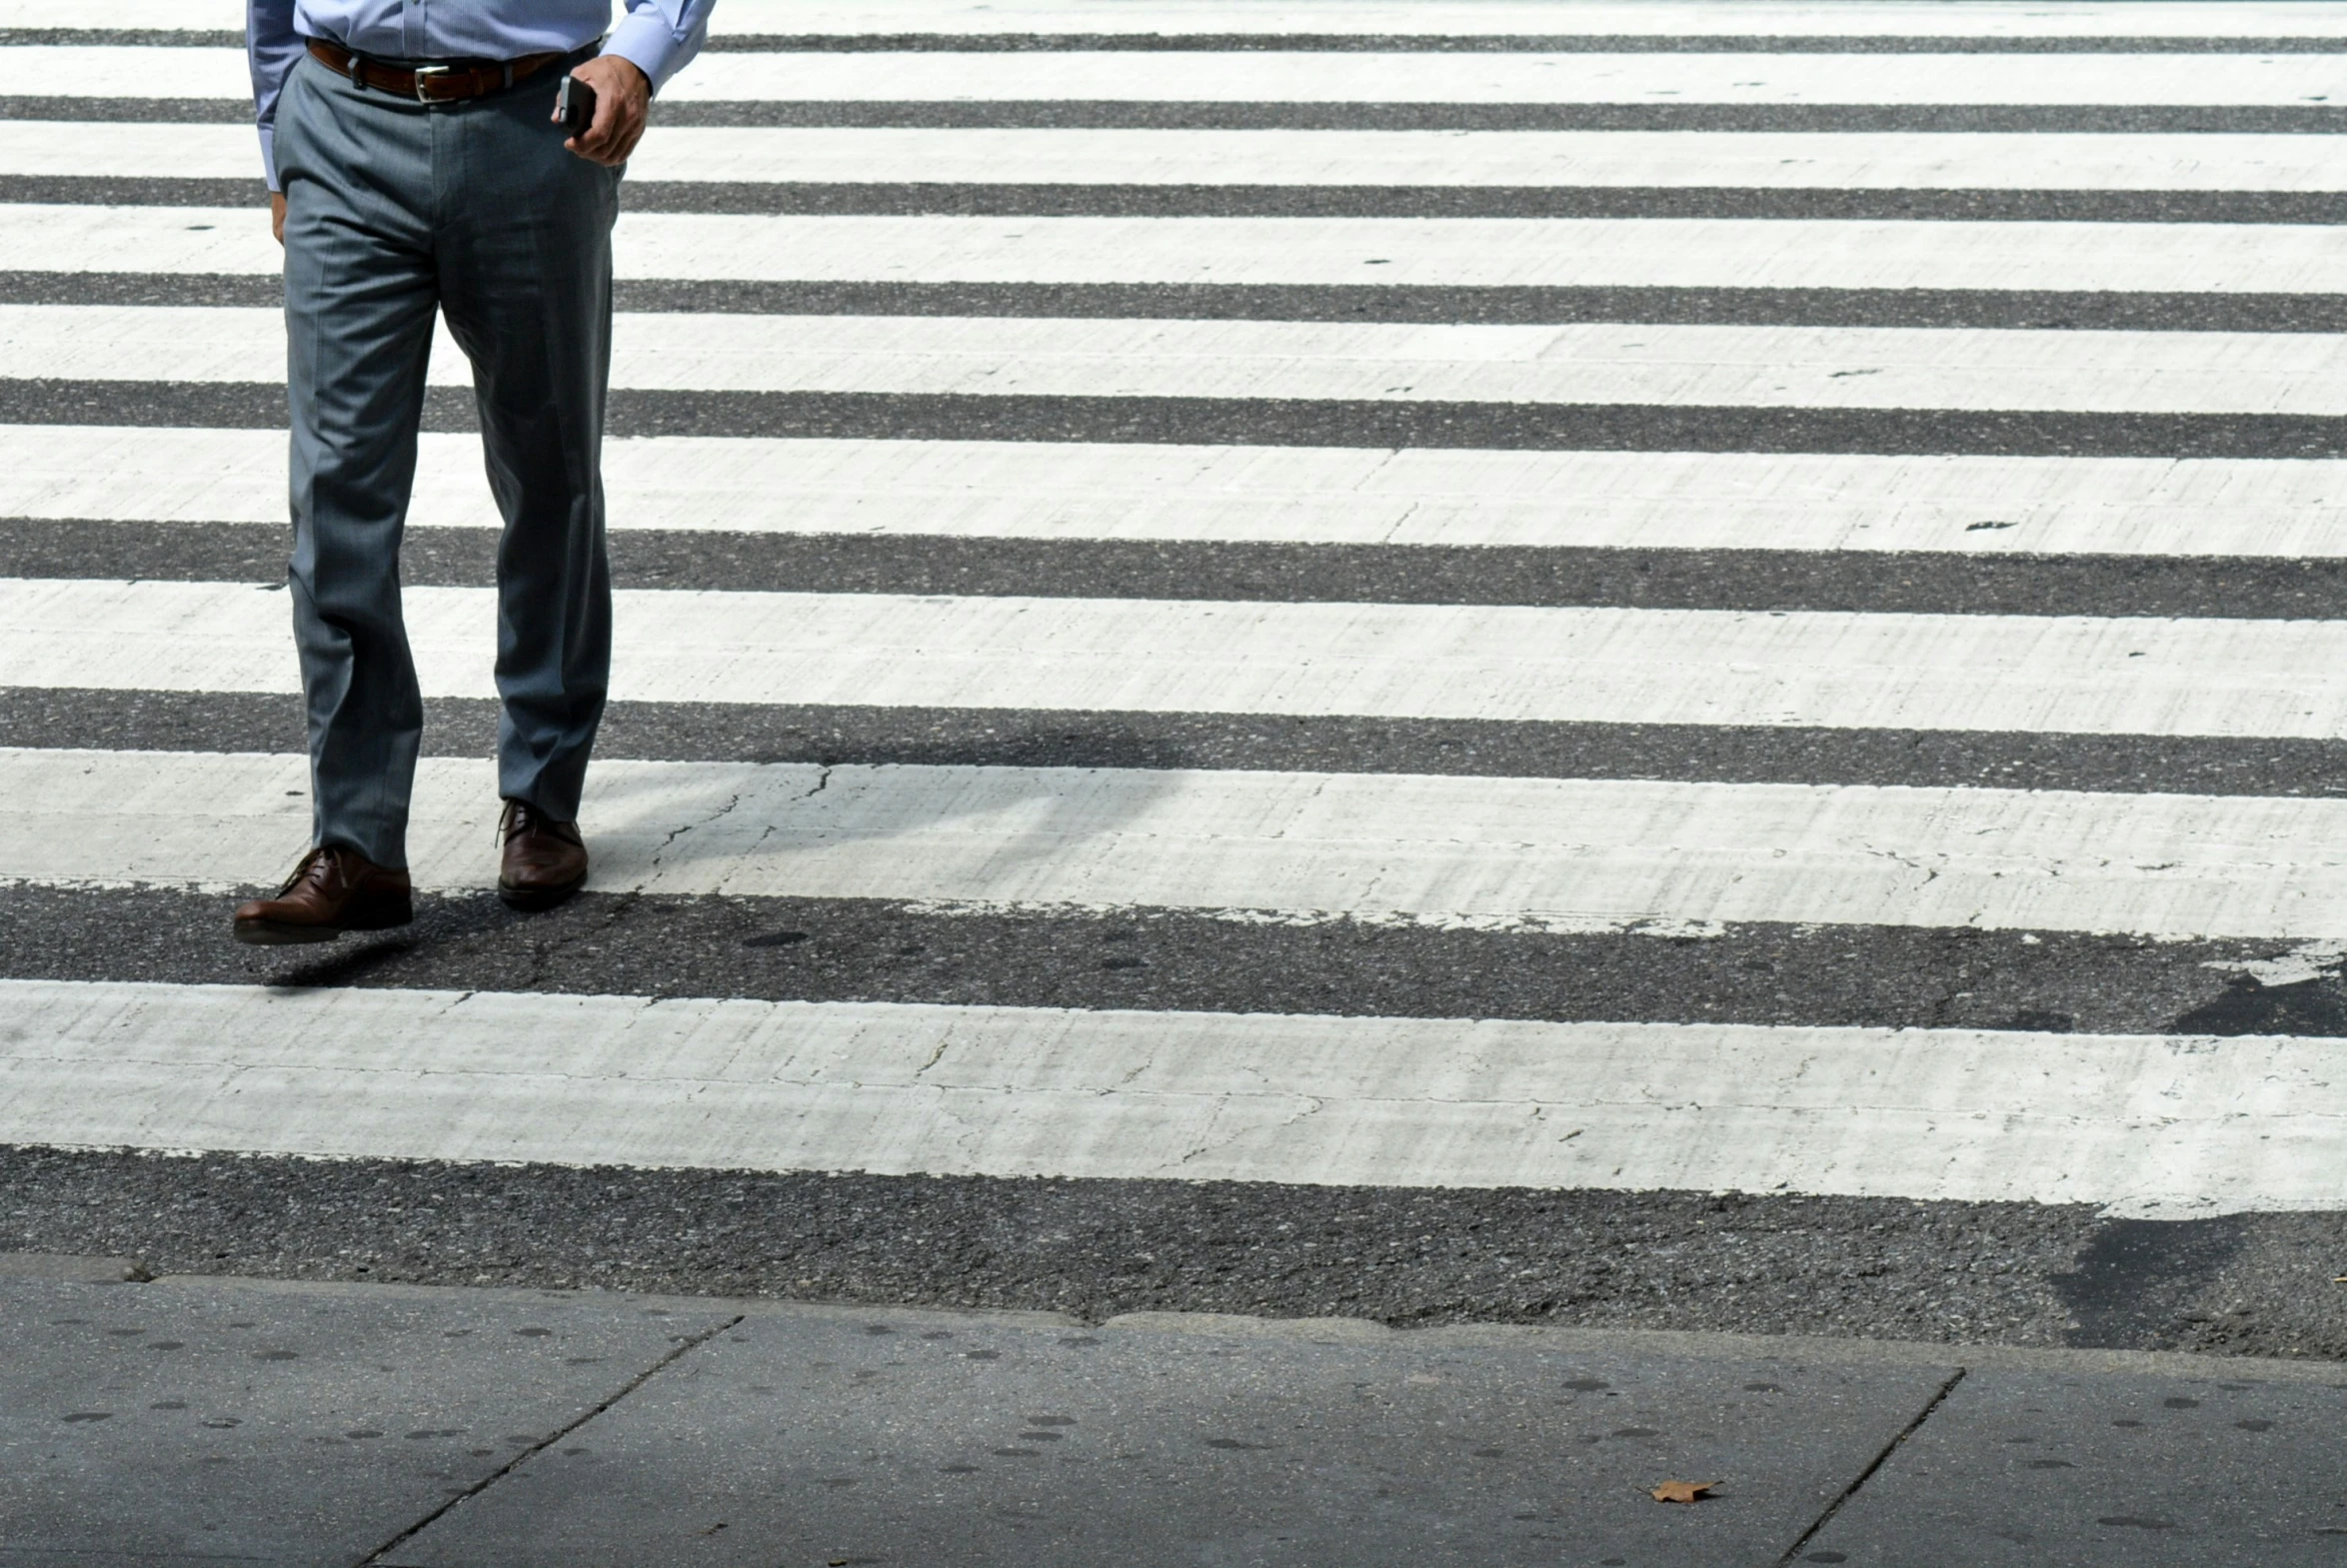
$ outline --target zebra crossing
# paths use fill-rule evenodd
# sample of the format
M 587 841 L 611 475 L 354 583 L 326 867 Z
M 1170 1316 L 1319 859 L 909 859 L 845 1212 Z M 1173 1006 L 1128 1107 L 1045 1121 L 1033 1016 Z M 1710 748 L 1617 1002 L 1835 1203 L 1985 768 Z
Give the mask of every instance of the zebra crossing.
M 423 921 L 353 963 L 228 950 L 225 897 L 289 863 L 309 820 L 283 579 L 283 339 L 232 7 L 97 0 L 75 14 L 0 2 L 0 59 L 39 93 L 0 102 L 0 1143 L 465 1161 L 1438 1188 L 1668 1189 L 2091 1206 L 2140 1217 L 2347 1207 L 2347 1085 L 2292 1001 L 2332 982 L 2347 936 L 2347 18 L 2329 4 L 1678 6 L 721 4 L 710 53 L 676 82 L 629 177 L 608 461 L 619 627 L 614 709 L 585 809 L 597 880 L 578 906 L 531 926 L 491 912 L 491 511 L 454 344 L 437 346 L 408 555 L 407 610 L 430 715 L 412 838 Z

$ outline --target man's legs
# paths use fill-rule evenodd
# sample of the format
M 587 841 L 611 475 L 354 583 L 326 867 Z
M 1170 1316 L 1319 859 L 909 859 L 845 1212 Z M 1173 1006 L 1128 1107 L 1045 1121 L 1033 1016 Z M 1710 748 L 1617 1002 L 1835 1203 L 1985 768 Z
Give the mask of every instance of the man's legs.
M 348 847 L 381 867 L 406 866 L 406 826 L 422 724 L 421 698 L 401 614 L 398 554 L 413 477 L 438 288 L 432 255 L 429 124 L 423 108 L 366 92 L 306 59 L 294 71 L 281 100 L 276 146 L 288 207 L 285 236 L 291 420 L 291 505 L 296 534 L 289 589 L 307 700 L 317 845 Z
M 435 114 L 441 211 L 439 287 L 452 332 L 472 360 L 490 483 L 506 524 L 499 556 L 498 686 L 504 704 L 499 743 L 500 793 L 558 824 L 574 821 L 609 680 L 612 611 L 599 464 L 612 324 L 610 230 L 616 217 L 618 174 L 563 150 L 563 132 L 548 120 L 560 71 L 550 69 L 511 91 L 441 110 Z

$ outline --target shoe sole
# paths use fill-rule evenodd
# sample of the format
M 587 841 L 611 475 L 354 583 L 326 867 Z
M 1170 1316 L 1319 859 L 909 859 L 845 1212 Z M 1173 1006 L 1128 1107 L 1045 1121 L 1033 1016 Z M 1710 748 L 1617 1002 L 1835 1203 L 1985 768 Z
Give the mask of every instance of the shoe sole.
M 340 925 L 310 925 L 267 920 L 235 920 L 233 930 L 235 939 L 242 944 L 267 946 L 323 943 L 335 940 L 348 933 L 391 929 L 413 923 L 412 906 Z
M 500 883 L 498 891 L 502 901 L 515 910 L 522 912 L 544 912 L 566 901 L 583 888 L 586 878 L 583 876 L 576 880 L 560 886 L 548 888 L 519 888 Z
M 345 934 L 346 927 L 332 926 L 299 925 L 263 920 L 239 920 L 234 923 L 234 937 L 240 943 L 265 946 L 317 943 L 335 940 Z

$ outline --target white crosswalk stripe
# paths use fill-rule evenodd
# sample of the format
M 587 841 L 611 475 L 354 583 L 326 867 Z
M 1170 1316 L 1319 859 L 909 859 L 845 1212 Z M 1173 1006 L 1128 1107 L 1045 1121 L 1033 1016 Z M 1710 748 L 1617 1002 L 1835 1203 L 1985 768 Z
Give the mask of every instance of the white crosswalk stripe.
M 2315 621 L 1705 612 L 1576 608 L 1398 606 L 621 591 L 617 607 L 620 643 L 637 651 L 614 679 L 618 701 L 1289 714 L 1662 725 L 1721 724 L 2175 736 L 2347 738 L 2347 624 Z M 53 687 L 230 692 L 295 690 L 279 597 L 243 584 L 0 581 L 0 658 L 22 684 Z M 492 698 L 493 589 L 411 588 L 404 597 L 410 638 L 426 695 Z
M 714 25 L 722 33 L 773 35 L 1019 34 L 1096 35 L 1182 33 L 1462 36 L 1804 37 L 2082 38 L 2347 36 L 2347 22 L 2324 0 L 2125 0 L 2121 3 L 2057 8 L 2015 0 L 1955 8 L 1923 4 L 1756 4 L 1728 7 L 1649 0 L 1465 0 L 1431 13 L 1407 0 L 1353 0 L 1323 5 L 1250 4 L 1232 0 L 1158 0 L 1145 7 L 1072 3 L 995 4 L 985 0 L 858 0 L 813 6 L 798 0 L 735 0 L 727 17 Z M 171 0 L 102 0 L 91 26 L 165 26 Z M 28 14 L 46 16 L 32 0 L 11 0 Z
M 1686 219 L 1075 218 L 624 213 L 616 230 L 616 262 L 622 279 L 929 283 L 2023 290 L 2246 294 L 2347 292 L 2347 237 L 2331 226 L 2254 224 L 2000 223 Z M 281 252 L 235 208 L 0 206 L 0 271 L 116 272 L 133 256 L 142 273 L 277 275 Z
M 2133 932 L 2151 936 L 2333 936 L 2347 919 L 2347 800 L 1199 771 L 721 765 L 608 761 L 589 784 L 602 887 L 664 894 L 907 899 L 980 907 L 1113 909 L 1129 903 L 1304 921 L 1350 917 L 1452 928 L 1685 932 L 1734 921 Z M 160 882 L 222 887 L 298 850 L 307 819 L 304 761 L 288 756 L 0 750 L 0 876 L 45 882 Z M 487 888 L 496 869 L 481 853 L 497 814 L 489 769 L 473 760 L 427 759 L 419 778 L 411 862 L 425 887 Z
M 1493 967 L 1567 962 L 1534 938 L 1641 942 L 1656 962 L 1749 926 L 1811 944 L 1906 936 L 2141 944 L 2219 988 L 2215 951 L 2323 985 L 2347 938 L 2347 619 L 2336 614 L 2347 519 L 2347 227 L 2283 218 L 2346 188 L 2347 18 L 2335 4 L 1862 5 L 1083 3 L 726 1 L 714 50 L 678 81 L 629 178 L 652 198 L 620 220 L 615 388 L 651 415 L 606 448 L 614 536 L 668 553 L 621 589 L 615 694 L 636 749 L 597 762 L 585 806 L 599 895 L 972 924 L 1003 916 L 1101 932 L 1178 915 L 1232 935 L 1339 928 L 1474 939 Z M 1134 1005 L 980 1002 L 940 989 L 882 999 L 533 993 L 440 978 L 286 991 L 118 970 L 91 940 L 0 969 L 0 1141 L 340 1156 L 1432 1187 L 1688 1188 L 2098 1205 L 2136 1216 L 2347 1206 L 2347 1115 L 2323 1039 L 2059 1026 L 2020 979 L 1934 958 L 1951 1001 L 1996 988 L 2010 1023 L 1908 1029 L 1807 1021 L 1797 994 L 1764 1020 L 1401 1009 L 1183 1004 L 1182 977 L 1132 959 Z M 309 808 L 281 584 L 285 435 L 254 412 L 284 377 L 276 246 L 235 191 L 258 175 L 253 131 L 211 112 L 247 90 L 233 7 L 91 0 L 73 28 L 159 30 L 145 43 L 63 36 L 54 7 L 0 0 L 1 64 L 45 95 L 0 122 L 0 900 L 183 900 L 264 882 L 302 848 Z M 1812 423 L 1706 450 L 1591 450 L 1548 434 L 1340 448 L 1279 421 L 1361 403 L 1427 422 L 1484 410 L 1613 411 L 1625 425 L 1753 416 Z M 1766 111 L 2017 110 L 1983 129 L 1371 129 L 1392 105 Z M 450 909 L 488 907 L 495 781 L 475 757 L 424 758 L 411 842 L 418 888 Z M 434 724 L 491 707 L 494 594 L 459 564 L 410 582 L 405 607 Z M 496 528 L 476 442 L 437 412 L 424 440 L 409 548 L 455 560 Z M 1032 575 L 1030 588 L 743 588 L 744 558 L 781 542 L 817 555 Z M 1596 216 L 1356 216 L 1398 190 L 1602 195 Z M 1426 601 L 1351 603 L 1323 588 L 1354 546 L 1425 560 Z M 1344 757 L 1174 746 L 1174 721 L 1210 734 L 1358 721 Z M 1102 572 L 1233 549 L 1240 596 L 1102 586 Z M 1161 215 L 1133 193 L 1284 188 L 1299 216 Z M 1158 106 L 1154 128 L 968 123 L 986 105 Z M 2119 614 L 2063 601 L 2087 575 L 2181 585 L 2190 614 Z M 1922 610 L 1906 591 L 1996 569 L 2035 608 Z M 1374 763 L 1382 726 L 1451 725 L 1446 772 Z M 2011 768 L 2091 755 L 2112 779 L 2133 749 L 2141 776 L 2106 788 L 2014 784 Z M 1180 123 L 1189 106 L 1361 111 L 1311 129 Z M 2157 200 L 2099 220 L 2020 213 L 2013 195 Z M 166 78 L 202 125 L 103 118 Z M 2005 200 L 1975 211 L 1785 204 L 1852 194 Z M 1762 777 L 1727 765 L 1757 735 L 1824 760 Z M 1093 726 L 1126 729 L 1125 751 L 1068 763 L 1046 743 Z M 1542 766 L 1483 766 L 1478 751 L 1548 726 Z M 1555 598 L 1477 599 L 1501 567 L 1555 584 Z M 1131 427 L 1078 441 L 1055 410 L 1082 401 Z M 2077 110 L 2168 113 L 2150 129 L 2075 130 Z M 1575 587 L 1661 571 L 1680 599 Z M 1783 583 L 1781 611 L 1724 592 L 1741 573 Z M 1015 186 L 1066 188 L 1037 216 L 999 202 Z M 1151 424 L 1174 403 L 1232 439 Z M 433 386 L 470 382 L 444 333 Z M 707 408 L 780 408 L 748 434 Z M 2232 446 L 2168 449 L 2221 424 Z M 2281 769 L 2272 793 L 2224 773 Z
M 1858 1187 L 1990 1200 L 2060 1197 L 2141 1215 L 2200 1214 L 2246 1197 L 2262 1206 L 2318 1206 L 2334 1198 L 2320 1167 L 2347 1103 L 2322 1045 L 2304 1041 L 1992 1033 L 1235 1015 L 462 993 L 0 981 L 0 1139 L 287 1151 L 316 1156 L 791 1166 L 1006 1176 L 1044 1174 L 1429 1186 Z M 387 1071 L 381 1040 L 415 1042 Z
M 2208 134 L 1826 133 L 1009 129 L 676 127 L 647 142 L 630 161 L 630 177 L 644 181 L 849 183 L 1524 187 L 1741 187 L 1755 190 L 1878 189 L 2335 192 L 2347 190 L 2347 138 L 2320 134 Z M 249 179 L 254 156 L 252 131 L 233 125 L 161 125 L 0 120 L 0 176 Z
M 961 538 L 1260 541 L 1331 544 L 2315 558 L 2347 555 L 2347 462 L 2299 461 L 1400 451 L 1256 447 L 1099 446 L 1057 443 L 658 437 L 608 442 L 605 473 L 614 529 Z M 282 523 L 285 439 L 271 432 L 0 425 L 0 516 L 198 523 Z M 411 528 L 497 527 L 473 436 L 425 434 Z
M 620 316 L 614 321 L 613 387 L 633 390 L 1523 403 L 1778 408 L 2029 410 L 2086 412 L 2347 415 L 2347 334 L 2119 333 L 2082 334 L 2080 343 L 2036 331 L 1581 324 L 1552 326 L 698 315 Z M 147 382 L 167 362 L 179 382 L 266 382 L 283 376 L 283 317 L 260 309 L 0 305 L 0 353 L 21 377 Z M 471 367 L 443 327 L 429 376 L 436 386 L 470 386 Z
M 1755 220 L 1157 218 L 750 217 L 683 213 L 623 217 L 617 248 L 626 275 L 635 277 L 819 280 L 881 276 L 904 282 L 1138 283 L 1864 289 L 2022 289 L 2334 293 L 2347 286 L 2347 241 L 2329 228 L 2278 225 L 1982 224 Z M 191 221 L 168 215 L 157 229 Z
M 1675 103 L 2291 105 L 2321 100 L 2338 89 L 2337 63 L 2318 56 L 2075 56 L 2062 59 L 1945 55 L 1824 55 L 1712 54 L 1693 58 L 1595 53 L 1480 55 L 1213 53 L 1007 53 L 977 56 L 931 51 L 919 53 L 722 55 L 681 84 L 680 100 L 1050 100 L 1580 103 Z

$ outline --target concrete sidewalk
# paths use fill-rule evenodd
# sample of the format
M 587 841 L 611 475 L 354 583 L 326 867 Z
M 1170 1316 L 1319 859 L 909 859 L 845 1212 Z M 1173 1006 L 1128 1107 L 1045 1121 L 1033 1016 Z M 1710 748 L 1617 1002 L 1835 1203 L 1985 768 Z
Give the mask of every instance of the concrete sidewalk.
M 119 1262 L 10 1257 L 0 1271 L 0 1564 L 718 1565 L 1276 1564 L 1769 1568 L 1773 1565 L 2343 1564 L 2347 1550 L 2347 1366 L 2099 1352 L 2036 1352 L 1848 1341 L 1506 1328 L 1385 1329 L 1358 1322 L 1129 1316 L 1092 1327 L 1047 1314 L 984 1314 L 569 1293 L 275 1283 L 190 1276 L 132 1282 Z M 1667 1479 L 1715 1483 L 1693 1506 L 1654 1502 L 1648 1490 Z

